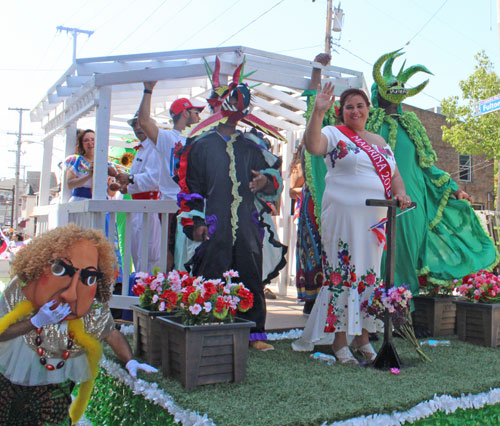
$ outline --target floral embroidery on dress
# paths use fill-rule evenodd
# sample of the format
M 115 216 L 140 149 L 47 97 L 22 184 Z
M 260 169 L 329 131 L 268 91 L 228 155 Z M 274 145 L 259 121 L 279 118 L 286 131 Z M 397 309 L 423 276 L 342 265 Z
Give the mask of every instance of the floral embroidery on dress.
M 351 264 L 351 257 L 348 244 L 339 239 L 337 257 L 337 266 L 334 268 L 329 264 L 325 255 L 323 259 L 325 271 L 325 280 L 323 285 L 328 286 L 331 296 L 329 301 L 328 312 L 324 332 L 335 332 L 337 323 L 347 307 L 337 306 L 337 300 L 340 294 L 344 291 L 350 291 L 347 289 L 355 289 L 360 295 L 368 289 L 372 288 L 380 283 L 380 280 L 372 269 L 367 270 L 365 274 L 361 275 L 358 280 L 355 269 L 355 265 Z
M 388 145 L 382 147 L 378 145 L 375 145 L 377 149 L 386 159 L 389 158 L 394 159 L 394 155 L 392 151 Z
M 337 144 L 335 148 L 328 152 L 329 157 L 333 168 L 335 167 L 335 162 L 337 159 L 341 159 L 345 157 L 351 150 L 355 154 L 359 153 L 361 149 L 354 144 L 350 143 L 340 140 Z

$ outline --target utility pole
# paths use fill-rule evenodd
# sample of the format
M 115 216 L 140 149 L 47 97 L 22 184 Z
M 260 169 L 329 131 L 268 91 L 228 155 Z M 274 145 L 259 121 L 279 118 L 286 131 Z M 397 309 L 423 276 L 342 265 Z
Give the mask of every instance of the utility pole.
M 8 132 L 8 134 L 15 135 L 19 136 L 18 137 L 16 155 L 15 183 L 14 204 L 14 211 L 11 226 L 15 229 L 17 222 L 19 214 L 19 207 L 20 185 L 20 159 L 21 155 L 22 133 L 22 117 L 23 111 L 27 111 L 30 109 L 22 108 L 9 108 L 7 109 L 14 111 L 19 111 L 19 129 L 17 133 Z M 24 135 L 32 135 L 31 133 Z
M 498 179 L 500 179 L 500 167 L 498 169 L 497 184 L 497 189 L 496 198 L 494 203 L 494 207 L 496 211 L 500 211 L 500 202 L 499 204 L 500 198 L 500 182 Z M 500 31 L 500 0 L 497 0 L 497 24 L 499 31 Z M 499 47 L 500 45 L 500 32 L 499 33 Z M 498 166 L 500 166 L 500 161 L 499 159 L 498 162 Z
M 57 26 L 57 30 L 63 32 L 61 31 L 65 31 L 73 36 L 73 53 L 72 62 L 75 63 L 76 59 L 77 37 L 79 33 L 87 34 L 89 38 L 94 32 L 94 31 L 87 30 L 83 30 L 78 28 L 73 28 L 62 26 Z
M 332 28 L 333 10 L 333 6 L 332 1 L 334 0 L 327 0 L 327 15 L 326 22 L 325 45 L 325 53 L 331 55 L 332 41 Z

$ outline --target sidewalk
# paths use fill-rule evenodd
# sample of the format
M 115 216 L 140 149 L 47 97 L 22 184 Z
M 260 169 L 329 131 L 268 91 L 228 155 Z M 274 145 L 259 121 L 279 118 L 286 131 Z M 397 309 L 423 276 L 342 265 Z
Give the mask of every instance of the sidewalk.
M 296 286 L 287 286 L 287 296 L 279 296 L 277 286 L 273 285 L 267 286 L 277 297 L 277 299 L 266 299 L 267 312 L 266 321 L 266 331 L 275 332 L 298 328 L 304 328 L 308 317 L 302 314 L 303 304 L 299 304 L 297 300 Z

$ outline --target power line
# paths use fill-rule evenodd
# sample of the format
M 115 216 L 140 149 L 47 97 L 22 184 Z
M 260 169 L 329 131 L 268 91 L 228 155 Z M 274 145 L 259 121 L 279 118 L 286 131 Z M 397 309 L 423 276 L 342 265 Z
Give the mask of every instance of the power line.
M 50 48 L 56 37 L 57 33 L 58 32 L 54 33 L 54 34 L 45 51 L 41 57 L 39 62 L 37 68 L 39 68 L 48 52 Z M 40 71 L 42 71 L 41 69 Z
M 305 47 L 290 49 L 283 50 L 279 51 L 276 52 L 278 53 L 282 53 L 294 51 L 300 50 L 304 50 L 322 46 L 321 44 L 318 44 L 314 45 Z
M 143 25 L 161 8 L 168 0 L 164 0 L 158 7 L 151 12 L 151 14 L 147 16 L 145 20 L 144 20 L 126 37 L 114 48 L 109 52 L 112 53 L 117 49 L 134 34 L 138 31 L 139 28 Z
M 166 21 L 162 21 L 162 23 L 142 41 L 139 43 L 135 45 L 135 47 L 142 46 L 146 40 L 149 40 L 151 36 L 157 33 L 161 28 L 165 27 L 179 15 L 183 10 L 187 8 L 192 1 L 193 0 L 189 0 L 186 5 L 179 10 L 172 16 Z
M 96 28 L 96 32 L 101 29 L 105 26 L 109 24 L 111 21 L 116 22 L 118 17 L 126 11 L 129 11 L 132 4 L 138 1 L 139 0 L 132 0 L 130 3 L 122 7 L 121 8 L 120 12 L 117 13 L 112 15 L 110 19 L 107 20 L 102 24 L 97 27 Z
M 367 61 L 358 55 L 352 52 L 346 48 L 340 45 L 336 44 L 336 46 L 341 48 L 342 49 L 346 51 L 352 55 L 368 65 L 373 66 L 373 63 L 371 63 Z
M 7 72 L 39 72 L 56 71 L 54 70 L 62 71 L 65 69 L 61 68 L 57 69 L 51 68 L 44 69 L 38 68 L 0 68 L 0 71 Z
M 429 19 L 421 28 L 406 44 L 407 45 L 409 45 L 412 40 L 418 36 L 423 30 L 432 20 L 445 5 L 448 1 L 449 0 L 445 0 L 442 4 L 436 11 Z
M 245 29 L 252 24 L 265 15 L 284 1 L 285 0 L 281 0 L 279 1 L 269 9 L 260 15 L 248 24 L 242 28 L 225 40 L 218 45 L 217 47 L 221 47 L 220 46 L 228 41 L 236 35 Z
M 232 6 L 226 9 L 207 24 L 199 30 L 192 35 L 187 39 L 175 48 L 176 49 L 177 49 L 182 46 L 205 29 L 227 12 L 239 3 L 241 2 L 241 0 L 237 0 Z

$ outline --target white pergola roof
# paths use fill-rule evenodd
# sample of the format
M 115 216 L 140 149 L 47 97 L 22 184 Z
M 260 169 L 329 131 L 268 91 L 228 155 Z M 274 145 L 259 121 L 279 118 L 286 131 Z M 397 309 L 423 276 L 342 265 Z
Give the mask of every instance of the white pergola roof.
M 63 132 L 65 127 L 83 117 L 95 117 L 100 101 L 100 89 L 107 87 L 111 89 L 109 133 L 109 145 L 123 145 L 122 137 L 131 133 L 125 121 L 135 114 L 142 97 L 144 81 L 158 81 L 152 99 L 152 115 L 161 123 L 169 120 L 168 110 L 172 101 L 180 97 L 185 97 L 204 102 L 211 90 L 211 85 L 206 73 L 203 58 L 205 58 L 213 69 L 216 54 L 221 62 L 221 81 L 231 81 L 233 72 L 246 55 L 245 73 L 256 70 L 246 81 L 250 84 L 262 83 L 253 89 L 254 114 L 268 123 L 283 131 L 293 131 L 303 128 L 305 124 L 303 116 L 306 105 L 300 93 L 308 87 L 312 66 L 322 67 L 319 63 L 239 46 L 227 47 L 77 59 L 49 90 L 46 95 L 31 112 L 31 121 L 41 122 L 46 139 Z M 366 89 L 363 73 L 334 66 L 324 67 L 323 75 L 334 80 L 336 95 L 350 87 Z

